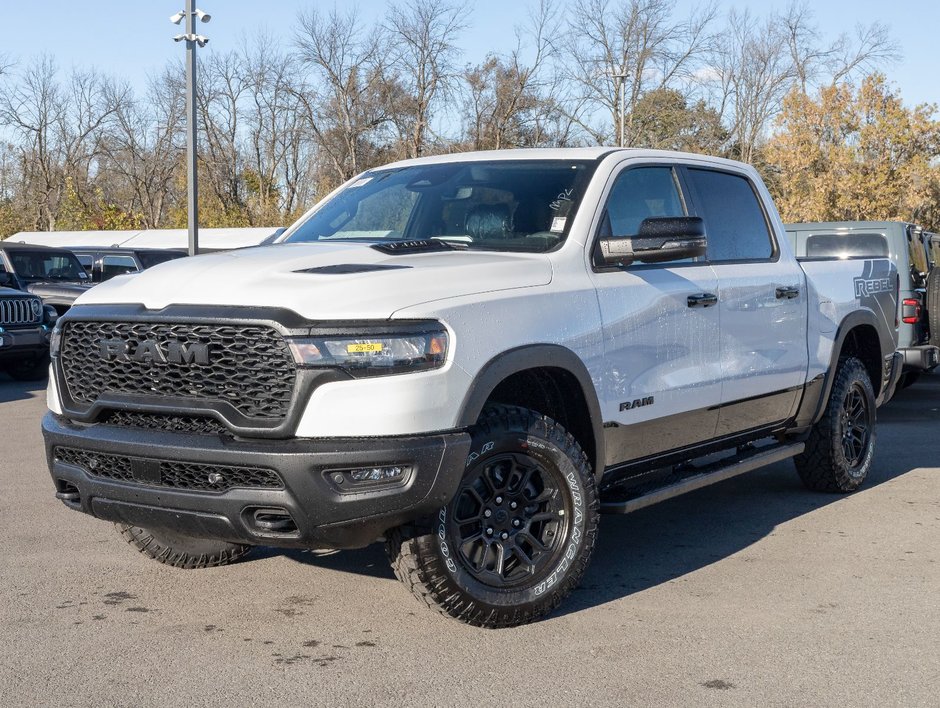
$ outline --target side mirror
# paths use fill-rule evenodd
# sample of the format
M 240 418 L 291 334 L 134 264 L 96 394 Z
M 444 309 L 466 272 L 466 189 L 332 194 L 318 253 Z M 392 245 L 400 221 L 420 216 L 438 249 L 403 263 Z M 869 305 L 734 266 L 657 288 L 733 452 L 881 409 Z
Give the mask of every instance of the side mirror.
M 13 279 L 13 276 L 9 272 L 3 271 L 0 274 L 0 287 L 7 287 L 16 288 L 16 285 Z
M 645 219 L 641 222 L 638 235 L 632 236 L 604 239 L 599 242 L 601 258 L 606 265 L 628 265 L 635 261 L 650 263 L 660 263 L 704 256 L 706 252 L 707 242 L 703 220 L 699 217 L 654 217 Z

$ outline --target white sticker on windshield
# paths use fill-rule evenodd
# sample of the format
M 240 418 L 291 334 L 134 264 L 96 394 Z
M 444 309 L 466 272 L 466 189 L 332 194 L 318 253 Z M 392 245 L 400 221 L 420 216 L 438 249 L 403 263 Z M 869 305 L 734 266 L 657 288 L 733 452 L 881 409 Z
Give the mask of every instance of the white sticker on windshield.
M 350 188 L 355 188 L 363 186 L 368 183 L 372 180 L 372 176 L 367 176 L 361 178 L 350 185 Z
M 78 274 L 80 279 L 85 279 L 88 277 L 87 273 L 86 273 L 82 271 Z
M 554 217 L 551 226 L 550 231 L 554 233 L 562 233 L 565 228 L 567 219 L 564 217 Z

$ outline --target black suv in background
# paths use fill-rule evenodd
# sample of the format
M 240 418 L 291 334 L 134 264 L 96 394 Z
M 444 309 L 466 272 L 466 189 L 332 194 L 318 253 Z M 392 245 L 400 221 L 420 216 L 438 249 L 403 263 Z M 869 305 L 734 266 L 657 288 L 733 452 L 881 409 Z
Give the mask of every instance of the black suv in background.
M 10 273 L 0 273 L 0 368 L 19 380 L 32 380 L 44 377 L 49 364 L 49 341 L 57 316 L 55 309 L 48 305 L 44 305 L 39 297 L 19 290 L 6 287 L 12 280 Z
M 76 298 L 92 286 L 92 281 L 72 252 L 65 249 L 14 243 L 0 242 L 0 274 L 8 274 L 6 281 L 9 287 L 18 289 L 40 297 L 44 303 L 54 307 L 58 314 L 62 314 L 69 309 Z
M 70 249 L 76 256 L 93 283 L 103 282 L 118 275 L 138 272 L 167 261 L 187 256 L 186 251 L 174 249 L 140 249 L 113 247 L 78 247 Z

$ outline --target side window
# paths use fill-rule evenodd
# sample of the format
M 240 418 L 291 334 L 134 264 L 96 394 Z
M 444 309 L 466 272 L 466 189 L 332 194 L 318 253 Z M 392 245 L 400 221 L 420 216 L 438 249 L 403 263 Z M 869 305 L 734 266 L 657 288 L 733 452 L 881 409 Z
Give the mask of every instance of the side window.
M 908 230 L 908 237 L 910 260 L 912 268 L 920 273 L 927 273 L 929 269 L 926 250 L 922 240 L 917 235 L 913 235 Z
M 102 258 L 102 272 L 101 277 L 102 281 L 107 280 L 118 275 L 136 272 L 138 269 L 135 260 L 130 256 L 125 256 L 109 255 Z
M 765 260 L 773 256 L 773 244 L 765 215 L 753 187 L 747 178 L 734 174 L 705 169 L 688 169 L 687 173 L 695 198 L 696 209 L 704 220 L 708 242 L 708 261 Z
M 609 195 L 601 234 L 601 238 L 631 237 L 638 234 L 640 225 L 645 218 L 656 217 L 683 216 L 687 215 L 674 172 L 671 167 L 641 167 L 624 170 L 617 178 Z
M 91 254 L 76 254 L 76 257 L 84 270 L 87 274 L 91 275 L 92 271 L 94 258 Z

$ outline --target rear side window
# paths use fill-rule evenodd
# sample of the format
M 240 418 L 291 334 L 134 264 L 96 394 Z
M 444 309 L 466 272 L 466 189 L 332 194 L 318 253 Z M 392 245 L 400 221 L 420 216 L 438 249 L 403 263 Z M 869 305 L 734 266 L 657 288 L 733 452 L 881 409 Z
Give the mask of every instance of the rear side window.
M 882 234 L 866 233 L 845 233 L 841 234 L 815 234 L 808 237 L 806 241 L 806 256 L 810 258 L 839 258 L 843 259 L 856 258 L 887 257 L 889 253 L 887 240 Z
M 925 246 L 919 235 L 912 234 L 910 230 L 908 232 L 908 239 L 911 265 L 914 270 L 920 273 L 927 273 L 929 269 L 927 261 L 927 255 Z
M 773 244 L 765 215 L 754 189 L 749 180 L 739 175 L 703 169 L 688 169 L 687 173 L 695 198 L 696 209 L 705 222 L 708 245 L 708 261 L 765 260 L 770 259 L 774 252 Z
M 91 254 L 81 254 L 75 253 L 76 257 L 82 266 L 86 273 L 91 274 L 93 266 L 94 259 Z
M 121 256 L 111 255 L 102 258 L 101 277 L 102 281 L 107 280 L 118 275 L 136 272 L 138 269 L 134 258 L 130 256 Z
M 171 251 L 161 252 L 153 252 L 144 251 L 137 253 L 143 268 L 149 268 L 155 265 L 185 256 L 185 254 Z

